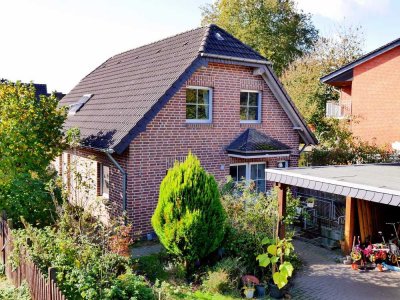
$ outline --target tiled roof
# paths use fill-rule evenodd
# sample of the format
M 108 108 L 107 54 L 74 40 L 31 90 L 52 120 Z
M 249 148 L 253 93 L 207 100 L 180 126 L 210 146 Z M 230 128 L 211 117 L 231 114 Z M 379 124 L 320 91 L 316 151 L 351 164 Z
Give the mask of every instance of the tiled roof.
M 65 128 L 77 127 L 81 130 L 82 144 L 93 148 L 112 149 L 119 153 L 125 150 L 131 141 L 139 132 L 144 130 L 146 125 L 177 90 L 184 81 L 202 64 L 201 55 L 220 55 L 238 58 L 267 62 L 262 56 L 214 24 L 180 34 L 113 56 L 80 81 L 62 100 L 60 105 L 69 105 L 75 103 L 85 94 L 93 94 L 89 101 L 74 115 L 69 116 Z
M 260 132 L 253 128 L 249 128 L 237 137 L 226 149 L 228 153 L 235 154 L 247 155 L 249 156 L 253 155 L 268 154 L 278 154 L 289 153 L 291 152 L 291 148 L 277 140 L 270 137 L 264 133 Z

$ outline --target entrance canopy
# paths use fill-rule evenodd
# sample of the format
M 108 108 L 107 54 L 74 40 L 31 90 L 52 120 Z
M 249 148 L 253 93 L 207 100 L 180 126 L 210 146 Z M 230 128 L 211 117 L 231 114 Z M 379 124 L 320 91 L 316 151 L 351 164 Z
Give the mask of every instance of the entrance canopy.
M 319 167 L 300 168 L 278 169 L 266 169 L 266 180 L 291 186 L 301 187 L 310 189 L 374 202 L 396 206 L 400 206 L 400 164 L 370 164 L 366 165 L 335 166 Z

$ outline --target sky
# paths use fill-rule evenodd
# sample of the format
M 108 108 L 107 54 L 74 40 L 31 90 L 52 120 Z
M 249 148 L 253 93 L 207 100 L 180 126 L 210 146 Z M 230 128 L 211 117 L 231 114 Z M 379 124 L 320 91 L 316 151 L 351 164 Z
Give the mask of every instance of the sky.
M 200 7 L 214 0 L 34 0 L 0 0 L 0 78 L 5 78 L 13 81 L 20 80 L 24 82 L 47 83 L 49 92 L 55 90 L 67 93 L 86 75 L 108 58 L 121 52 L 200 26 L 201 18 Z M 295 0 L 299 9 L 311 14 L 313 22 L 322 35 L 331 34 L 338 25 L 343 22 L 350 25 L 361 26 L 365 35 L 365 53 L 399 37 L 400 19 L 400 0 Z

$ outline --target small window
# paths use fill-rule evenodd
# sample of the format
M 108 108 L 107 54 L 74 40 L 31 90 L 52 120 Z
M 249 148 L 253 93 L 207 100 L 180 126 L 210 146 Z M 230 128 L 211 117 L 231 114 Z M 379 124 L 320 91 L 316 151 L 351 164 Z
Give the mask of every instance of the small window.
M 85 104 L 93 95 L 94 94 L 84 94 L 79 100 L 79 101 L 70 105 L 68 115 L 75 115 Z
M 277 164 L 277 168 L 288 168 L 289 166 L 289 162 L 286 160 L 282 160 L 284 161 L 278 161 Z
M 241 91 L 240 94 L 240 119 L 242 123 L 259 123 L 261 120 L 261 96 L 260 92 L 254 91 Z
M 186 121 L 189 123 L 210 123 L 212 118 L 212 91 L 210 88 L 198 87 L 188 87 L 186 91 Z
M 106 198 L 110 197 L 109 196 L 109 190 L 110 174 L 109 167 L 104 165 L 101 165 L 100 171 L 101 175 L 100 179 L 101 187 L 101 195 Z
M 265 172 L 266 164 L 264 163 L 260 163 L 262 164 L 251 164 L 250 167 L 250 178 L 255 184 L 258 192 L 265 192 Z
M 247 176 L 246 174 L 247 174 L 246 170 L 247 165 L 243 164 L 244 165 L 231 165 L 230 168 L 230 175 L 235 182 L 246 180 Z

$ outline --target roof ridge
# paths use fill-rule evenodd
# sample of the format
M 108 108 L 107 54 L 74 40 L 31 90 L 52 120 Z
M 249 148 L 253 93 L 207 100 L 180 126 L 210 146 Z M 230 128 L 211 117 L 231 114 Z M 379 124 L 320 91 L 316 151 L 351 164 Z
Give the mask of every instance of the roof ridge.
M 209 28 L 214 27 L 218 29 L 223 31 L 226 34 L 232 38 L 236 40 L 249 50 L 258 55 L 264 59 L 268 61 L 270 61 L 267 58 L 262 55 L 257 51 L 253 49 L 253 48 L 242 41 L 241 40 L 230 33 L 225 29 L 213 23 L 209 24 Z
M 200 44 L 199 51 L 199 53 L 205 51 L 205 47 L 207 43 L 208 38 L 210 33 L 212 23 L 211 25 L 211 23 L 206 25 L 203 27 L 207 27 L 206 31 L 205 32 L 202 40 Z
M 208 25 L 204 25 L 206 26 L 202 26 L 198 27 L 176 34 L 169 36 L 165 38 L 160 39 L 153 42 L 148 43 L 131 49 L 119 53 L 109 58 L 113 58 L 115 57 L 126 53 L 131 51 L 140 49 L 141 48 L 155 44 L 172 38 L 198 30 L 208 27 Z

